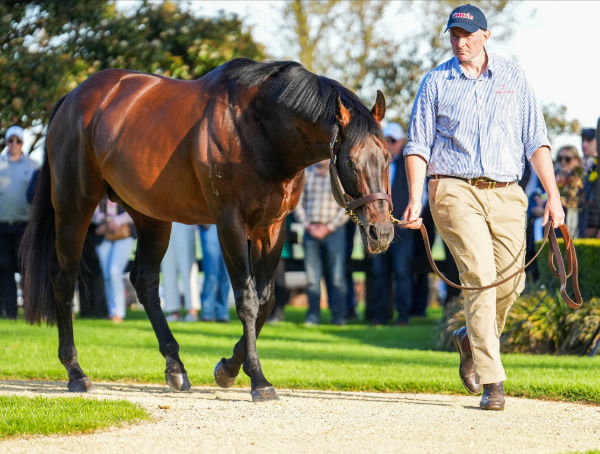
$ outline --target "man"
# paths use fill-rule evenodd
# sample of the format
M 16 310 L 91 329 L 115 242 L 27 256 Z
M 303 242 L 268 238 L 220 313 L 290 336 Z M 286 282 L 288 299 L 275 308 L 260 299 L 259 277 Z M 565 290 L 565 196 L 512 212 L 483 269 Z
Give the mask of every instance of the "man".
M 344 325 L 346 313 L 345 246 L 345 230 L 344 225 L 348 218 L 345 214 L 345 210 L 338 205 L 333 197 L 328 169 L 329 160 L 325 160 L 306 168 L 305 173 L 305 186 L 296 210 L 296 218 L 304 227 L 305 231 L 303 239 L 305 268 L 307 276 L 307 282 L 308 310 L 306 315 L 305 324 L 310 325 L 320 324 L 321 277 L 330 278 L 328 300 L 331 311 L 331 323 L 335 325 Z
M 579 226 L 579 236 L 585 238 L 600 238 L 600 184 L 598 178 L 598 153 L 597 146 L 596 129 L 592 128 L 586 128 L 581 131 L 583 158 L 583 162 L 585 174 L 584 191 L 585 196 L 583 209 L 580 213 Z
M 33 173 L 37 167 L 36 163 L 22 152 L 24 131 L 20 126 L 15 125 L 8 128 L 5 137 L 9 152 L 0 156 L 0 318 L 17 319 L 17 290 L 14 275 L 19 271 L 18 264 L 18 247 L 24 232 L 29 213 L 29 204 L 26 197 L 27 190 Z
M 453 10 L 449 18 L 446 31 L 450 30 L 450 42 L 455 56 L 426 75 L 417 94 L 411 117 L 404 154 L 406 162 L 410 196 L 403 218 L 413 221 L 407 227 L 414 229 L 420 227 L 421 197 L 424 178 L 429 175 L 429 205 L 436 225 L 457 263 L 461 283 L 466 286 L 488 285 L 518 270 L 524 263 L 527 199 L 517 182 L 521 177 L 526 159 L 530 161 L 548 195 L 544 216 L 544 224 L 551 216 L 554 228 L 564 224 L 564 215 L 555 181 L 549 142 L 542 112 L 522 71 L 514 62 L 488 53 L 484 47 L 491 35 L 484 14 L 475 6 L 463 5 Z M 466 327 L 454 332 L 454 341 L 461 356 L 460 377 L 470 393 L 483 392 L 480 409 L 504 410 L 504 381 L 506 377 L 501 361 L 499 341 L 508 311 L 524 287 L 524 272 L 517 277 L 495 288 L 483 291 L 464 291 Z

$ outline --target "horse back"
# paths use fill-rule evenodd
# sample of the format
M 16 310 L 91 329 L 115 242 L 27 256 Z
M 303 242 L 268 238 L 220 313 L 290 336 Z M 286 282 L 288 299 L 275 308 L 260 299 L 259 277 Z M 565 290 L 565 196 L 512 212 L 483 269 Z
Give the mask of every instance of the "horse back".
M 210 221 L 205 199 L 198 184 L 194 153 L 197 148 L 197 131 L 206 97 L 203 91 L 198 90 L 197 81 L 181 81 L 154 75 L 124 70 L 104 70 L 90 77 L 68 95 L 49 131 L 49 139 L 53 144 L 53 159 L 64 163 L 54 167 L 63 168 L 68 175 L 87 174 L 86 180 L 94 181 L 96 176 L 112 189 L 125 204 L 148 216 L 159 219 L 193 223 Z M 87 185 L 83 179 L 71 185 Z M 69 129 L 64 125 L 77 125 Z

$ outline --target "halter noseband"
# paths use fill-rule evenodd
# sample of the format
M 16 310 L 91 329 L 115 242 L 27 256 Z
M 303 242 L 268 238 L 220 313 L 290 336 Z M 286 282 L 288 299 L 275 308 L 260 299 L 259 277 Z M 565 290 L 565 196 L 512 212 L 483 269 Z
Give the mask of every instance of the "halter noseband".
M 336 143 L 341 144 L 338 140 L 339 125 L 335 124 L 332 136 L 329 146 L 330 158 L 329 169 L 332 193 L 337 203 L 344 208 L 346 213 L 352 220 L 356 224 L 365 228 L 354 212 L 355 209 L 374 201 L 379 200 L 386 200 L 390 206 L 390 214 L 393 208 L 392 199 L 388 193 L 378 192 L 367 195 L 355 200 L 345 192 L 336 167 L 338 154 L 340 146 L 335 147 Z

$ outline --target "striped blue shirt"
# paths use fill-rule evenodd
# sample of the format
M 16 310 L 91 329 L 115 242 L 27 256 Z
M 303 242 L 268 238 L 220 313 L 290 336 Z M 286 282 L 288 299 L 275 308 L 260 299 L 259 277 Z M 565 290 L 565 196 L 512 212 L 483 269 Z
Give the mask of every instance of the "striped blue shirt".
M 487 69 L 477 78 L 465 72 L 456 56 L 434 69 L 425 76 L 415 100 L 407 133 L 407 144 L 403 151 L 404 155 L 420 155 L 428 162 L 427 175 L 448 175 L 469 178 L 485 177 L 502 182 L 512 181 L 520 179 L 524 170 L 525 158 L 530 159 L 533 153 L 542 146 L 550 147 L 542 111 L 520 67 L 513 61 L 489 53 Z

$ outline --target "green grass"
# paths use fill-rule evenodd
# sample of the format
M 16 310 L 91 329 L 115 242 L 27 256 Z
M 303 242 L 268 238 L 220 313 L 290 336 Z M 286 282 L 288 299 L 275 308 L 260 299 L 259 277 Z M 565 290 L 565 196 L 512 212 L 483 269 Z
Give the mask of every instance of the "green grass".
M 83 433 L 106 427 L 144 420 L 150 418 L 145 410 L 138 405 L 125 401 L 95 400 L 78 397 L 68 398 L 53 398 L 37 397 L 33 398 L 5 395 L 0 395 L 0 439 L 21 435 Z
M 362 324 L 351 324 L 341 327 L 326 325 L 307 327 L 302 325 L 305 309 L 286 308 L 286 322 L 264 327 L 258 342 L 258 349 L 265 376 L 278 388 L 447 393 L 465 393 L 458 375 L 458 353 L 434 351 L 436 326 L 440 322 L 441 310 L 431 311 L 426 319 L 415 319 L 406 327 L 372 327 Z M 144 312 L 130 312 L 126 321 L 119 326 L 103 320 L 75 320 L 75 336 L 80 363 L 92 381 L 108 381 L 164 383 L 164 360 L 160 354 L 155 336 Z M 508 354 L 502 357 L 508 377 L 505 387 L 509 395 L 548 399 L 578 401 L 600 404 L 600 358 L 564 356 Z M 57 358 L 57 331 L 55 327 L 28 326 L 23 322 L 0 321 L 0 379 L 23 379 L 66 380 L 66 372 Z M 237 320 L 226 325 L 213 323 L 170 323 L 180 347 L 180 355 L 186 367 L 192 385 L 215 385 L 211 373 L 220 357 L 228 357 L 242 332 L 241 324 Z M 237 386 L 249 387 L 249 378 L 242 372 L 236 382 Z

